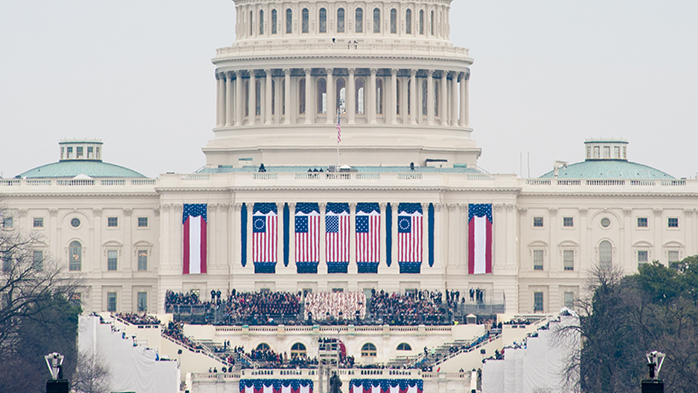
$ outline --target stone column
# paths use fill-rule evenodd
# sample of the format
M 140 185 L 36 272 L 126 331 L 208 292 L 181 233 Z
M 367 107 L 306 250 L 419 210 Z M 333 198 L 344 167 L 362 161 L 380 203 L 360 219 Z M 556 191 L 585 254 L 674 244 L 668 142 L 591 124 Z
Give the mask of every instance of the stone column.
M 272 125 L 272 107 L 273 103 L 272 98 L 273 93 L 272 90 L 272 69 L 265 69 L 266 78 L 265 83 L 266 91 L 265 98 L 265 102 L 263 114 L 265 114 L 265 125 Z
M 451 119 L 450 124 L 452 127 L 456 127 L 458 123 L 458 117 L 459 113 L 458 106 L 458 73 L 452 73 L 451 88 Z
M 434 70 L 428 70 L 427 85 L 427 125 L 434 125 L 435 106 L 435 102 L 436 98 L 434 94 L 434 80 L 433 78 Z
M 398 212 L 399 202 L 391 203 L 392 215 L 392 229 L 391 233 L 392 243 L 392 264 L 389 270 L 395 273 L 399 273 L 398 248 Z
M 220 73 L 216 73 L 217 87 L 217 100 L 216 123 L 216 128 L 224 126 L 225 122 L 224 108 L 225 102 L 225 96 L 224 98 L 225 90 L 225 79 L 224 74 Z
M 417 74 L 418 70 L 412 69 L 410 72 L 410 93 L 409 91 L 410 97 L 410 123 L 416 126 L 418 117 L 417 93 L 418 90 L 416 74 Z
M 368 115 L 370 124 L 377 124 L 376 117 L 376 81 L 377 69 L 373 68 L 370 71 L 370 80 L 368 89 L 367 94 L 364 94 L 364 102 L 368 101 Z
M 349 203 L 350 211 L 350 237 L 349 241 L 350 251 L 349 266 L 347 272 L 350 274 L 358 274 L 358 269 L 356 251 L 356 230 L 355 226 L 356 222 L 356 209 L 357 203 L 353 202 Z
M 469 127 L 469 86 L 470 70 L 469 70 L 462 74 L 461 81 L 461 102 L 460 127 Z
M 236 71 L 236 78 L 235 109 L 236 112 L 235 117 L 235 126 L 237 127 L 241 126 L 244 118 L 244 112 L 243 105 L 244 101 L 243 94 L 243 87 L 244 83 L 242 71 Z
M 326 68 L 326 88 L 327 98 L 326 102 L 327 108 L 327 120 L 326 122 L 328 125 L 336 122 L 337 111 L 335 101 L 335 87 L 333 75 L 334 68 Z
M 326 202 L 321 202 L 317 205 L 319 205 L 320 214 L 319 247 L 319 256 L 318 275 L 322 275 L 323 277 L 327 277 L 328 271 L 326 253 L 326 238 L 325 234 L 326 230 L 326 224 L 325 220 L 326 210 Z
M 347 86 L 347 107 L 347 114 L 348 124 L 355 124 L 356 100 L 355 75 L 355 68 L 349 68 L 348 70 L 349 74 Z
M 225 127 L 232 127 L 234 123 L 234 100 L 233 77 L 234 73 L 230 72 L 226 74 L 227 85 L 226 88 L 226 107 L 225 112 L 226 116 Z
M 249 120 L 248 125 L 255 125 L 256 119 L 256 79 L 255 70 L 250 70 L 250 76 L 248 93 L 248 104 Z
M 288 202 L 289 208 L 289 269 L 295 272 L 295 214 L 295 210 L 296 202 Z
M 254 264 L 253 255 L 254 257 L 253 248 L 253 212 L 254 203 L 246 202 L 245 207 L 247 210 L 247 217 L 248 217 L 246 225 L 247 236 L 246 240 L 247 246 L 246 251 L 246 255 L 247 265 L 251 271 L 254 272 Z
M 440 98 L 440 103 L 439 107 L 440 111 L 439 114 L 441 122 L 441 126 L 448 126 L 448 122 L 449 118 L 448 113 L 448 106 L 448 71 L 442 71 Z
M 397 124 L 397 77 L 398 69 L 391 69 L 391 98 L 389 114 L 390 116 L 390 120 L 392 124 Z
M 311 98 L 312 88 L 312 74 L 311 76 L 312 69 L 306 67 L 305 72 L 305 86 L 306 90 L 305 99 L 305 124 L 312 124 L 312 116 L 313 118 L 312 112 L 313 108 L 311 106 L 312 102 Z
M 277 209 L 277 258 L 276 273 L 278 274 L 284 272 L 284 256 L 283 233 L 283 229 L 285 224 L 283 220 L 284 203 L 276 203 Z
M 284 77 L 285 90 L 284 95 L 284 124 L 290 124 L 291 122 L 292 105 L 291 104 L 291 69 L 284 69 L 283 71 L 285 76 Z

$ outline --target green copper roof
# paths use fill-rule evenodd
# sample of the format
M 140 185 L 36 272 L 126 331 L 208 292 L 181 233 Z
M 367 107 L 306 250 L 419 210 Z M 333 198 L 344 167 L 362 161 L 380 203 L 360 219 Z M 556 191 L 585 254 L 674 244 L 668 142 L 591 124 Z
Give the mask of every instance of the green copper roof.
M 24 178 L 36 179 L 43 178 L 73 178 L 79 175 L 86 175 L 93 178 L 145 178 L 145 176 L 133 170 L 117 165 L 96 161 L 81 161 L 75 160 L 73 161 L 63 161 L 49 164 L 38 167 L 25 172 L 19 175 Z
M 564 168 L 560 168 L 558 174 L 558 179 L 674 179 L 674 177 L 664 172 L 645 165 L 621 160 L 588 160 L 583 162 L 571 164 Z M 541 176 L 541 178 L 554 178 L 554 170 Z

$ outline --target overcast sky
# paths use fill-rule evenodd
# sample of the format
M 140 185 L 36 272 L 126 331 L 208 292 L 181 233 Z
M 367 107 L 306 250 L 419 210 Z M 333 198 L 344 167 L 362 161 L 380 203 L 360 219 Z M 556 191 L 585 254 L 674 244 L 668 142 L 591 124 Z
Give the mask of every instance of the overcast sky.
M 530 173 L 534 178 L 552 169 L 554 160 L 583 161 L 583 141 L 590 137 L 621 137 L 629 140 L 629 159 L 655 167 L 678 177 L 696 177 L 698 163 L 698 1 L 594 0 L 579 1 L 545 0 L 454 0 L 451 16 L 451 37 L 456 45 L 469 48 L 474 61 L 471 82 L 471 134 L 483 151 L 479 166 L 492 173 L 519 173 L 523 154 L 523 176 L 528 176 L 526 158 L 530 151 Z M 59 159 L 58 140 L 65 138 L 101 138 L 105 143 L 104 161 L 127 166 L 151 177 L 168 171 L 193 172 L 206 163 L 201 149 L 213 135 L 215 103 L 214 67 L 210 61 L 218 47 L 229 46 L 234 40 L 234 3 L 230 0 L 131 0 L 109 1 L 85 0 L 0 0 L 0 168 L 5 178 Z

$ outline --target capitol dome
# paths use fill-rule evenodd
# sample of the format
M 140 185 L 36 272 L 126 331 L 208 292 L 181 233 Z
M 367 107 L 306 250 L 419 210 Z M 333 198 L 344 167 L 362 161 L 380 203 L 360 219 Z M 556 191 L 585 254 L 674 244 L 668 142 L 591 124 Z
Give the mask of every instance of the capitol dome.
M 217 91 L 217 112 L 215 136 L 204 149 L 208 167 L 256 165 L 279 166 L 336 164 L 339 146 L 341 165 L 362 166 L 404 166 L 412 162 L 420 166 L 434 160 L 446 163 L 444 167 L 465 166 L 475 168 L 481 151 L 471 138 L 468 107 L 468 84 L 472 62 L 467 49 L 455 47 L 450 40 L 449 14 L 451 1 L 319 1 L 297 0 L 280 3 L 263 0 L 236 0 L 236 41 L 229 47 L 219 49 L 213 62 L 216 67 Z
M 568 165 L 564 164 L 545 174 L 540 178 L 579 179 L 674 179 L 674 177 L 660 170 L 641 164 L 628 161 L 627 156 L 627 141 L 612 139 L 593 139 L 585 141 L 586 155 L 585 161 Z
M 60 147 L 60 158 L 59 162 L 43 165 L 27 171 L 16 176 L 27 179 L 44 179 L 53 178 L 72 179 L 77 177 L 100 178 L 145 178 L 145 176 L 131 169 L 108 163 L 102 162 L 103 147 L 103 143 L 99 140 L 75 139 L 77 140 L 64 140 L 59 143 Z

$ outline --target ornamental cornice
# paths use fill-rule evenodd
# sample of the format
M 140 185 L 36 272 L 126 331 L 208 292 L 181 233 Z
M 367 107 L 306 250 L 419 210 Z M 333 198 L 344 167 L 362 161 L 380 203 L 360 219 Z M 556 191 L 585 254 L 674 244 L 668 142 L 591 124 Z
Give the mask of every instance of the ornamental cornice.
M 390 187 L 353 187 L 349 186 L 341 187 L 335 187 L 319 186 L 315 187 L 301 186 L 294 187 L 292 186 L 253 186 L 243 187 L 237 186 L 235 187 L 217 188 L 213 187 L 181 188 L 172 188 L 162 189 L 163 192 L 182 193 L 232 192 L 267 191 L 350 191 L 412 191 L 457 192 L 513 193 L 517 193 L 520 189 L 512 188 L 456 188 L 434 187 L 419 187 L 415 186 L 411 187 L 402 186 Z
M 0 193 L 0 196 L 5 197 L 37 198 L 54 198 L 77 197 L 84 198 L 88 197 L 93 198 L 100 197 L 110 198 L 121 197 L 119 198 L 128 197 L 156 197 L 159 195 L 155 192 L 151 193 L 93 193 L 95 192 L 77 193 L 74 192 L 66 193 L 55 192 L 51 193 L 28 193 L 24 192 L 16 193 L 11 193 Z
M 540 192 L 531 193 L 522 189 L 521 196 L 524 197 L 553 197 L 557 198 L 562 197 L 570 197 L 574 198 L 581 197 L 602 197 L 606 198 L 613 197 L 634 198 L 638 197 L 667 198 L 693 198 L 698 197 L 698 192 L 667 193 L 627 192 L 614 193 L 606 192 L 582 192 L 568 193 L 552 192 L 548 193 Z
M 363 60 L 388 60 L 392 61 L 399 60 L 435 62 L 433 61 L 458 62 L 466 63 L 465 67 L 469 66 L 473 63 L 473 59 L 468 57 L 462 58 L 430 56 L 419 57 L 414 55 L 410 56 L 392 55 L 355 56 L 341 55 L 313 55 L 309 54 L 303 55 L 299 54 L 298 56 L 278 56 L 258 57 L 238 58 L 234 57 L 218 58 L 214 59 L 213 63 L 218 66 L 221 62 L 237 62 L 271 61 L 275 62 L 293 60 L 328 59 L 335 59 L 344 60 L 348 59 L 355 60 L 359 63 Z M 243 71 L 251 67 L 246 67 L 240 66 L 238 70 Z M 466 80 L 469 80 L 470 73 L 466 71 Z M 298 67 L 291 68 L 304 69 L 303 64 Z M 410 69 L 414 67 L 405 67 L 399 69 Z M 370 68 L 368 67 L 353 67 L 356 68 Z M 311 68 L 322 68 L 321 66 Z M 380 67 L 383 68 L 392 68 L 390 67 Z M 427 70 L 420 67 L 419 69 Z

